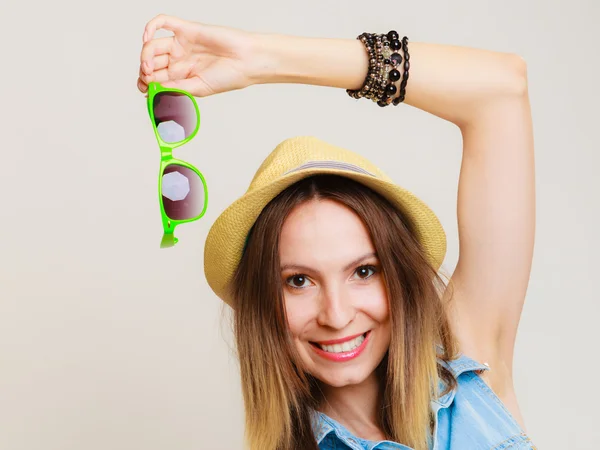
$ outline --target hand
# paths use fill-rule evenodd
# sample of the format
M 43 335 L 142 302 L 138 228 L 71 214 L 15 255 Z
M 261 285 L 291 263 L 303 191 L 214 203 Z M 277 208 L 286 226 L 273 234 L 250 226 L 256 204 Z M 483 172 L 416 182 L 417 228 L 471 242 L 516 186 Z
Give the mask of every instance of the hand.
M 155 81 L 166 87 L 170 87 L 184 90 L 197 97 L 203 97 L 246 87 L 254 83 L 259 67 L 255 53 L 255 45 L 252 33 L 230 28 L 203 24 L 187 21 L 171 16 L 161 14 L 149 21 L 146 26 L 143 40 L 144 44 L 141 52 L 139 77 L 137 85 L 140 92 L 147 92 L 149 82 Z M 162 28 L 173 32 L 175 36 L 153 39 L 154 32 Z

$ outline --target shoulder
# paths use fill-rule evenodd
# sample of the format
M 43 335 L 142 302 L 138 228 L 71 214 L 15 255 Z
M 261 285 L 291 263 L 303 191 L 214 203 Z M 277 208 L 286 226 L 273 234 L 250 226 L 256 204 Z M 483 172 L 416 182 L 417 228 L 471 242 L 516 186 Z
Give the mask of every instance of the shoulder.
M 439 449 L 463 448 L 473 442 L 482 448 L 497 448 L 496 446 L 509 442 L 516 449 L 531 449 L 535 448 L 528 437 L 524 428 L 513 413 L 508 407 L 504 399 L 498 396 L 485 380 L 486 376 L 492 372 L 494 368 L 461 354 L 457 359 L 439 362 L 448 368 L 457 380 L 457 387 L 451 391 L 432 402 L 432 407 L 435 414 L 436 424 L 436 438 L 439 443 Z

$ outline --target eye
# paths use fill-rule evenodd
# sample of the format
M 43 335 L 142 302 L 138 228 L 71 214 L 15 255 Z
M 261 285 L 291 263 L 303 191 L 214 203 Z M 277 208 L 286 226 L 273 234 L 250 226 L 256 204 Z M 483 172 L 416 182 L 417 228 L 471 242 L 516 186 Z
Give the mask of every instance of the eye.
M 308 278 L 302 274 L 296 274 L 291 276 L 286 279 L 286 283 L 291 287 L 295 289 L 302 289 L 310 285 L 311 284 L 304 284 L 308 282 L 309 282 Z
M 364 265 L 366 266 L 361 266 L 356 269 L 355 274 L 357 274 L 360 279 L 365 280 L 377 273 L 377 269 L 375 266 L 369 265 Z

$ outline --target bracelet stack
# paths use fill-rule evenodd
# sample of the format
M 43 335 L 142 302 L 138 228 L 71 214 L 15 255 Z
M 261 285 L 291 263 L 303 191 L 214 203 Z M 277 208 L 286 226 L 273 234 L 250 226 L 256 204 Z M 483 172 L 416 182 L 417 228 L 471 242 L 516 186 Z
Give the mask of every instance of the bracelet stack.
M 408 39 L 405 35 L 401 41 L 397 32 L 393 30 L 385 34 L 363 33 L 357 37 L 364 45 L 369 57 L 369 68 L 364 82 L 361 88 L 357 90 L 347 90 L 348 95 L 356 99 L 367 98 L 372 100 L 382 107 L 392 104 L 396 106 L 404 101 L 406 93 L 406 86 L 409 78 L 410 60 L 408 49 Z

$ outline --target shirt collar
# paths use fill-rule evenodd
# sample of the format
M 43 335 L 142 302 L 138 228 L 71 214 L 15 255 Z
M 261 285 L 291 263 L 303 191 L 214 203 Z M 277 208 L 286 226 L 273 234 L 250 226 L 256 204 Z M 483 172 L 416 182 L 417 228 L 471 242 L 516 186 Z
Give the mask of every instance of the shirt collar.
M 472 359 L 461 354 L 458 358 L 447 362 L 439 359 L 440 363 L 450 371 L 456 380 L 463 374 L 467 372 L 478 371 L 485 371 L 490 370 L 489 366 L 480 363 Z M 438 405 L 436 409 L 449 407 L 454 399 L 456 392 L 456 387 L 437 399 L 435 399 L 431 402 Z M 445 390 L 446 386 L 441 379 L 440 382 L 440 392 Z
M 324 414 L 318 411 L 313 411 L 312 418 L 312 425 L 313 433 L 318 444 L 331 432 L 335 429 Z

